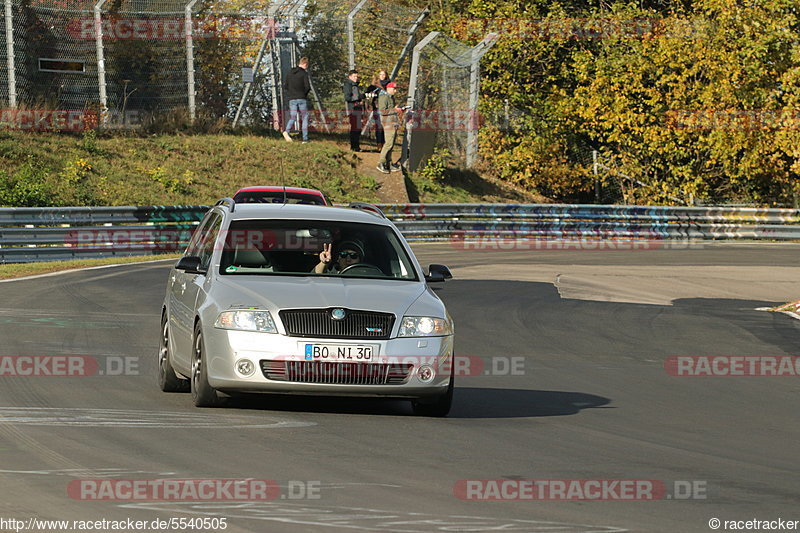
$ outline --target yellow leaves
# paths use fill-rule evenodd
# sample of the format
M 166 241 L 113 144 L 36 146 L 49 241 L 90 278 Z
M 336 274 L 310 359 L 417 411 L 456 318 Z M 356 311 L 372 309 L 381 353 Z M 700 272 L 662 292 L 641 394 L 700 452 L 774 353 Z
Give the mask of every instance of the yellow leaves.
M 93 167 L 92 166 L 86 159 L 80 158 L 74 162 L 75 167 L 79 170 L 82 171 L 91 171 Z
M 73 161 L 67 162 L 62 170 L 59 174 L 59 177 L 67 183 L 73 185 L 85 180 L 94 170 L 93 165 L 87 160 L 83 158 L 78 158 Z
M 649 20 L 651 33 L 642 38 L 593 38 L 590 31 L 569 39 L 557 38 L 514 39 L 511 35 L 501 40 L 483 62 L 483 105 L 495 110 L 507 98 L 530 118 L 524 130 L 515 133 L 481 130 L 481 154 L 503 178 L 519 182 L 562 200 L 574 199 L 585 187 L 586 151 L 596 146 L 619 162 L 618 170 L 653 186 L 631 193 L 641 202 L 674 202 L 670 198 L 695 197 L 702 201 L 733 199 L 752 202 L 759 198 L 788 202 L 800 175 L 800 111 L 782 119 L 784 125 L 775 128 L 755 117 L 783 108 L 800 110 L 800 41 L 793 1 L 762 0 L 744 5 L 728 0 L 698 0 L 685 10 L 665 17 L 663 11 L 642 9 L 634 4 L 612 3 L 604 12 L 575 8 L 566 13 L 560 4 L 536 4 L 532 18 L 561 31 L 609 26 L 608 20 Z M 513 2 L 500 2 L 493 11 L 483 8 L 484 0 L 475 2 L 475 11 L 490 17 L 517 16 L 506 9 Z M 670 121 L 670 113 L 697 119 L 680 124 Z

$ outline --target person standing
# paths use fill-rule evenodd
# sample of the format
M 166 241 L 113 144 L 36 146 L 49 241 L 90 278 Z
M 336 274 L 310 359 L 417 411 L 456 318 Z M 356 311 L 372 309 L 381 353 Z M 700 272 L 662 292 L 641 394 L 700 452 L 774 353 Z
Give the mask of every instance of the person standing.
M 299 61 L 297 66 L 293 68 L 287 76 L 284 85 L 285 93 L 289 103 L 290 117 L 285 129 L 282 133 L 284 137 L 287 141 L 292 141 L 289 133 L 295 125 L 301 124 L 302 139 L 303 143 L 308 142 L 308 95 L 311 89 L 310 77 L 307 70 L 309 65 L 308 57 L 302 57 Z
M 378 98 L 378 109 L 380 114 L 385 136 L 385 143 L 380 153 L 379 162 L 377 168 L 381 173 L 387 173 L 401 170 L 400 164 L 391 164 L 392 152 L 399 126 L 399 115 L 403 110 L 396 106 L 394 95 L 396 94 L 397 88 L 396 83 L 392 82 L 387 84 L 386 89 L 381 91 Z
M 361 127 L 362 118 L 364 107 L 363 102 L 365 95 L 360 89 L 358 85 L 359 73 L 355 70 L 351 70 L 344 82 L 343 88 L 344 98 L 346 103 L 349 122 L 350 144 L 351 151 L 357 152 L 361 151 L 360 145 Z
M 371 98 L 372 116 L 375 126 L 377 149 L 380 153 L 385 143 L 385 137 L 380 114 L 378 108 L 378 98 L 381 91 L 386 89 L 386 85 L 391 81 L 385 69 L 380 69 L 375 75 L 372 80 L 372 84 L 366 89 L 366 93 L 375 95 Z

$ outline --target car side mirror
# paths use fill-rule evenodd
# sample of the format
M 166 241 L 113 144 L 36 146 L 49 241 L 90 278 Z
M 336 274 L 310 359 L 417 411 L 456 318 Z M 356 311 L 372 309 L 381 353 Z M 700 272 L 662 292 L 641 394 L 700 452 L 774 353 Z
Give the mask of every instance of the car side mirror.
M 442 282 L 453 277 L 448 267 L 444 265 L 436 264 L 429 264 L 429 273 L 425 276 L 426 282 Z
M 201 262 L 200 257 L 194 256 L 184 256 L 176 263 L 175 268 L 177 270 L 181 270 L 191 274 L 203 274 L 206 272 L 200 268 Z

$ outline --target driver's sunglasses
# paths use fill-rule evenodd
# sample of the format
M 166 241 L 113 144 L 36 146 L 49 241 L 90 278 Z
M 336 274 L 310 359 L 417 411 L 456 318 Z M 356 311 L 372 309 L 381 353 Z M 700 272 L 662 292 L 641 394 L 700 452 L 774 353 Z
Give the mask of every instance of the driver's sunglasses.
M 360 256 L 360 254 L 356 252 L 340 251 L 339 253 L 339 257 L 343 258 L 358 259 Z

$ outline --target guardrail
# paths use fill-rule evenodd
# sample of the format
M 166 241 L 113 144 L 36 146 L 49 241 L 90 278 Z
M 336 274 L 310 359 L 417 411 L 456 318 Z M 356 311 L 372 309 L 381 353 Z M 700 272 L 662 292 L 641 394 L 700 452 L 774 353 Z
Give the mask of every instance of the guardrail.
M 387 216 L 391 218 L 409 240 L 450 241 L 457 239 L 628 239 L 648 240 L 671 239 L 691 240 L 724 239 L 789 240 L 800 239 L 800 209 L 729 208 L 723 207 L 656 207 L 601 205 L 517 204 L 408 204 L 381 206 Z
M 155 254 L 180 251 L 187 243 L 192 232 L 209 206 L 143 206 L 139 207 L 74 207 L 52 208 L 0 208 L 0 263 L 24 262 Z
M 448 242 L 527 239 L 544 241 L 577 239 L 654 240 L 670 239 L 691 240 L 719 239 L 800 240 L 800 210 L 710 207 L 651 207 L 592 205 L 503 204 L 387 204 L 379 206 L 411 242 Z M 181 251 L 209 206 L 146 206 L 134 207 L 0 208 L 0 262 L 22 262 L 115 256 L 144 255 Z

